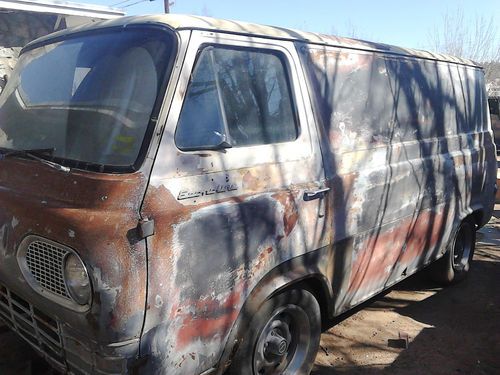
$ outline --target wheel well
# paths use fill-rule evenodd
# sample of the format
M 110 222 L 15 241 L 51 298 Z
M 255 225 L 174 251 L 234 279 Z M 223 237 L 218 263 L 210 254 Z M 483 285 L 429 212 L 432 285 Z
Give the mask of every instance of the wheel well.
M 329 313 L 330 303 L 327 291 L 324 284 L 321 280 L 317 278 L 312 276 L 292 283 L 293 284 L 288 285 L 280 292 L 289 290 L 294 289 L 302 289 L 306 290 L 312 294 L 316 299 L 320 307 L 322 325 L 324 326 L 329 319 L 330 314 Z
M 481 210 L 477 210 L 473 212 L 471 213 L 473 214 L 469 215 L 469 216 L 479 229 L 480 225 L 481 226 L 483 218 L 483 211 Z

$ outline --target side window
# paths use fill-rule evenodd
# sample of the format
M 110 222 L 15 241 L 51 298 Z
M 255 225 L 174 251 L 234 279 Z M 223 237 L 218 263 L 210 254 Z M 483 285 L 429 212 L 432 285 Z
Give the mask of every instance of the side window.
M 201 52 L 194 69 L 180 116 L 175 136 L 175 141 L 180 150 L 214 149 L 278 143 L 292 141 L 298 137 L 298 129 L 288 76 L 282 56 L 274 51 L 210 46 L 204 48 Z
M 500 102 L 498 98 L 489 98 L 488 100 L 490 112 L 491 115 L 500 115 L 500 107 L 499 102 Z

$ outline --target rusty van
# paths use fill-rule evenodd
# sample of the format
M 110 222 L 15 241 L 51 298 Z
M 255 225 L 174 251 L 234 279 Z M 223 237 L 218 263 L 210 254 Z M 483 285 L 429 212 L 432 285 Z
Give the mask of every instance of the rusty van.
M 474 250 L 475 231 L 491 218 L 496 186 L 496 160 L 482 69 L 471 61 L 380 44 L 244 23 L 189 16 L 166 15 L 122 18 L 55 33 L 26 45 L 0 99 L 0 317 L 60 371 L 76 374 L 308 374 L 313 364 L 322 328 L 333 318 L 429 265 L 429 275 L 444 283 L 456 282 L 467 274 Z

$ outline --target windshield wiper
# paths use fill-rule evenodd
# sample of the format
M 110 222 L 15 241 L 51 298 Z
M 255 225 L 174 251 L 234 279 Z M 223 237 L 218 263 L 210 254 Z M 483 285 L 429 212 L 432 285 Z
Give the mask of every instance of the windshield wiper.
M 18 150 L 6 148 L 0 148 L 0 160 L 10 157 L 14 157 L 18 156 L 27 157 L 36 160 L 57 170 L 65 172 L 69 172 L 70 168 L 44 158 L 37 155 L 45 155 L 52 156 L 56 148 L 25 149 L 23 150 Z

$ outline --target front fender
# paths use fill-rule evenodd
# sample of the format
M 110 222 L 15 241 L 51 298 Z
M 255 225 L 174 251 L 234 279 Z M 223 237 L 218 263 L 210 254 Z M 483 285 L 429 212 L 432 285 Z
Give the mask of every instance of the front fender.
M 263 303 L 272 297 L 288 289 L 296 287 L 305 288 L 312 292 L 319 301 L 324 316 L 332 317 L 333 313 L 333 294 L 332 283 L 327 276 L 327 268 L 332 251 L 330 247 L 326 246 L 315 251 L 307 253 L 291 259 L 278 265 L 264 276 L 254 288 L 245 302 L 231 330 L 217 368 L 213 374 L 222 375 L 228 367 L 241 342 L 253 316 Z

